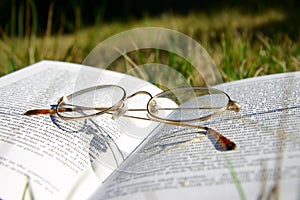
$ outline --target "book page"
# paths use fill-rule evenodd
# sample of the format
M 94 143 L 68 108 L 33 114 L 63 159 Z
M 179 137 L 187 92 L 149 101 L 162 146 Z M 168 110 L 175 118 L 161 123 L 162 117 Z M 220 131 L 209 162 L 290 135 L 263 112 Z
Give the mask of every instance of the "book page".
M 233 100 L 238 101 L 242 107 L 241 112 L 237 113 L 226 111 L 219 116 L 206 121 L 199 124 L 215 129 L 234 142 L 238 147 L 232 151 L 220 151 L 209 138 L 205 136 L 198 130 L 161 124 L 127 160 L 98 189 L 90 199 L 299 199 L 300 177 L 300 137 L 299 133 L 300 127 L 299 123 L 300 117 L 300 72 L 266 76 L 238 81 L 217 86 L 229 94 Z
M 26 189 L 28 185 L 28 177 L 13 170 L 5 167 L 4 166 L 0 166 L 0 177 L 5 177 L 5 181 L 5 185 L 1 185 L 0 189 L 1 199 L 24 199 Z M 4 179 L 0 179 L 3 180 L 4 180 Z
M 50 61 L 43 61 L 3 77 L 0 80 L 0 99 L 1 103 L 0 110 L 0 167 L 16 173 L 22 177 L 26 177 L 27 192 L 33 199 L 80 199 L 87 198 L 101 183 L 145 137 L 156 124 L 147 124 L 148 132 L 142 131 L 139 127 L 133 130 L 129 128 L 134 124 L 120 119 L 117 124 L 109 115 L 90 120 L 79 121 L 65 121 L 60 119 L 55 115 L 24 116 L 25 111 L 32 109 L 49 109 L 56 104 L 59 98 L 84 88 L 102 84 L 118 84 L 131 94 L 134 90 L 145 89 L 154 92 L 159 92 L 157 88 L 138 79 L 117 73 L 74 64 Z M 12 179 L 5 173 L 1 173 L 1 180 Z M 1 181 L 0 188 L 4 188 L 8 185 Z M 22 184 L 20 178 L 12 180 Z M 1 199 L 6 197 L 0 193 Z

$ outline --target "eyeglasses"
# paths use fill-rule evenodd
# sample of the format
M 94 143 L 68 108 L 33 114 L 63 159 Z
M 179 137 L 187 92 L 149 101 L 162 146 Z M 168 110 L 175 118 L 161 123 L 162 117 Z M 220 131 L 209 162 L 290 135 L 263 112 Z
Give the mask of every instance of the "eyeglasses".
M 86 119 L 99 116 L 105 114 L 111 114 L 113 119 L 115 119 L 121 116 L 145 120 L 150 120 L 164 123 L 176 126 L 182 126 L 199 129 L 205 132 L 209 136 L 213 136 L 216 142 L 220 145 L 223 150 L 232 150 L 236 148 L 235 144 L 224 136 L 212 129 L 207 127 L 193 124 L 196 122 L 204 121 L 222 113 L 227 110 L 238 112 L 240 111 L 240 106 L 237 102 L 230 99 L 229 95 L 218 89 L 202 87 L 193 87 L 177 88 L 165 91 L 153 96 L 148 91 L 139 91 L 127 97 L 126 92 L 122 87 L 115 85 L 99 85 L 84 89 L 59 99 L 55 109 L 38 109 L 26 111 L 25 115 L 52 114 L 56 114 L 61 118 L 65 120 L 75 120 Z M 146 108 L 128 108 L 125 102 L 138 95 L 145 95 L 149 97 Z M 145 112 L 145 115 L 133 114 Z

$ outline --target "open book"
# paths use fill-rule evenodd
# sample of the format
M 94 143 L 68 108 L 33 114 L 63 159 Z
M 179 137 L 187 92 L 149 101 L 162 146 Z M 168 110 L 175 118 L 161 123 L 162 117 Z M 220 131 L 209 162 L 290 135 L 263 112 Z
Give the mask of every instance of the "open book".
M 140 90 L 145 90 L 154 95 L 162 91 L 153 85 L 144 81 L 127 75 L 80 65 L 53 61 L 43 61 L 0 78 L 1 101 L 0 112 L 0 176 L 1 180 L 0 187 L 0 199 L 9 199 L 88 199 L 217 199 L 221 198 L 242 199 L 267 199 L 271 198 L 296 199 L 300 197 L 300 137 L 299 133 L 300 105 L 300 72 L 265 76 L 222 84 L 215 87 L 224 91 L 241 104 L 242 108 L 241 113 L 225 112 L 219 116 L 212 118 L 201 123 L 218 131 L 235 142 L 237 148 L 232 151 L 220 151 L 213 145 L 211 140 L 202 135 L 195 129 L 175 126 L 146 121 L 119 118 L 115 120 L 108 117 L 98 117 L 88 122 L 88 128 L 81 129 L 75 122 L 64 123 L 56 115 L 24 116 L 27 110 L 38 108 L 49 108 L 57 103 L 58 98 L 82 89 L 96 85 L 113 84 L 122 86 L 128 95 Z M 112 140 L 114 145 L 108 145 L 107 140 Z

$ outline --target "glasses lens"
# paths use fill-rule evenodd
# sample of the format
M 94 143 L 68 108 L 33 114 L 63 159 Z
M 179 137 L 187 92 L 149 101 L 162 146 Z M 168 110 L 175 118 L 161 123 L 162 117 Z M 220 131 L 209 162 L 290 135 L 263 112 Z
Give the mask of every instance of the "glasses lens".
M 81 90 L 66 97 L 59 103 L 58 108 L 58 114 L 62 117 L 66 118 L 73 119 L 91 116 L 97 115 L 105 113 L 110 110 L 114 106 L 120 104 L 125 97 L 125 93 L 124 89 L 118 86 L 112 85 L 104 85 L 102 86 L 97 86 Z
M 229 98 L 226 94 L 219 90 L 210 88 L 192 87 L 190 88 L 180 88 L 163 92 L 159 94 L 152 98 L 148 104 L 148 111 L 152 117 L 159 119 L 177 122 L 190 121 L 204 120 L 223 109 L 226 107 L 229 101 Z

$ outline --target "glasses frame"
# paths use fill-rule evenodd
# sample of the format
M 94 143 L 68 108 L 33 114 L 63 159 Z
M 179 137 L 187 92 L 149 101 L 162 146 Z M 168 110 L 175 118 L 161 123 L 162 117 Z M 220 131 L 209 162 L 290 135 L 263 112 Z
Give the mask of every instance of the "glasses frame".
M 103 114 L 112 114 L 112 118 L 114 119 L 120 116 L 135 118 L 135 119 L 150 120 L 167 124 L 177 126 L 182 126 L 190 128 L 195 128 L 201 131 L 217 144 L 222 148 L 217 150 L 225 151 L 230 150 L 234 150 L 236 147 L 235 143 L 228 139 L 224 136 L 218 132 L 213 129 L 208 127 L 195 124 L 192 124 L 192 122 L 197 122 L 204 121 L 217 115 L 218 115 L 227 110 L 232 111 L 239 112 L 241 108 L 238 102 L 231 100 L 228 94 L 220 90 L 214 88 L 200 87 L 186 87 L 189 89 L 200 89 L 209 91 L 213 90 L 223 94 L 228 98 L 228 102 L 224 107 L 220 107 L 217 111 L 209 115 L 195 119 L 189 120 L 169 120 L 161 118 L 155 116 L 149 111 L 150 105 L 151 100 L 162 94 L 171 90 L 164 91 L 154 96 L 152 96 L 149 92 L 145 91 L 140 91 L 136 92 L 131 95 L 126 97 L 126 93 L 123 87 L 115 85 L 99 85 L 81 90 L 80 90 L 72 94 L 60 98 L 57 105 L 55 109 L 39 109 L 29 110 L 23 114 L 26 115 L 53 114 L 57 114 L 61 118 L 65 120 L 71 120 L 88 119 L 99 116 Z M 122 91 L 123 93 L 120 100 L 112 106 L 103 108 L 100 107 L 96 108 L 76 106 L 69 104 L 74 108 L 61 108 L 61 105 L 67 100 L 75 96 L 82 95 L 80 94 L 98 89 L 104 88 L 106 87 L 116 87 Z M 129 99 L 135 96 L 141 94 L 148 95 L 150 98 L 147 104 L 147 109 L 128 109 L 124 107 L 124 102 Z M 75 111 L 78 110 L 99 110 L 99 112 L 94 114 L 89 115 L 80 117 L 67 117 L 60 114 L 60 113 L 65 112 Z M 147 111 L 147 118 L 128 115 L 125 113 L 128 111 Z M 179 89 L 186 89 L 184 88 L 176 88 L 172 90 Z M 195 109 L 193 108 L 187 108 L 190 109 Z M 202 108 L 205 109 L 210 109 L 208 108 Z M 171 108 L 174 110 L 176 108 Z
M 202 126 L 196 126 L 188 123 L 198 122 L 207 120 L 213 117 L 222 113 L 227 110 L 239 112 L 241 107 L 236 101 L 231 100 L 230 96 L 224 92 L 220 90 L 214 88 L 200 87 L 193 87 L 177 88 L 161 92 L 153 96 L 147 91 L 140 91 L 136 92 L 129 96 L 126 96 L 126 91 L 121 87 L 117 85 L 114 85 L 100 85 L 83 89 L 71 94 L 60 98 L 57 105 L 55 112 L 61 118 L 65 120 L 78 120 L 87 119 L 99 116 L 103 114 L 110 114 L 120 116 L 128 117 L 137 119 L 148 120 L 164 123 L 177 126 L 182 126 L 195 127 L 199 128 Z M 195 119 L 181 120 L 171 120 L 158 117 L 154 115 L 150 111 L 150 107 L 151 107 L 150 103 L 157 97 L 166 92 L 176 90 L 181 90 L 188 89 L 197 90 L 214 91 L 225 95 L 228 99 L 228 103 L 224 107 L 216 108 L 219 109 L 215 112 L 206 116 Z M 78 109 L 83 110 L 99 110 L 99 112 L 90 115 L 78 117 L 66 117 L 60 113 L 63 112 L 75 111 L 77 107 L 73 108 L 62 108 L 62 105 L 69 99 L 85 93 L 103 88 L 107 88 L 110 87 L 115 87 L 123 91 L 123 95 L 118 102 L 113 105 L 109 107 L 92 107 L 94 108 L 86 107 L 78 107 Z M 125 109 L 124 106 L 125 101 L 135 96 L 142 94 L 147 95 L 151 98 L 148 101 L 146 109 Z M 139 117 L 125 114 L 128 111 L 147 111 L 147 118 Z M 176 107 L 171 109 L 176 110 Z M 209 109 L 208 107 L 204 109 Z M 216 109 L 215 107 L 211 109 Z
M 57 106 L 55 110 L 56 114 L 61 118 L 65 120 L 76 120 L 87 119 L 99 116 L 106 113 L 110 113 L 107 111 L 116 110 L 120 107 L 120 103 L 121 105 L 126 99 L 126 91 L 122 87 L 115 85 L 99 85 L 95 86 L 83 89 L 75 92 L 69 95 L 62 97 L 58 100 Z M 100 112 L 86 116 L 78 117 L 67 117 L 59 113 L 64 112 L 74 111 L 77 109 L 70 109 L 72 110 L 66 109 L 65 111 L 59 107 L 63 104 L 63 102 L 73 97 L 92 91 L 103 88 L 109 87 L 112 86 L 119 88 L 123 91 L 123 95 L 119 101 L 119 102 L 110 107 L 103 108 L 99 108 L 93 107 L 95 108 L 85 107 L 77 107 L 81 110 L 99 110 Z

